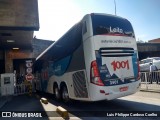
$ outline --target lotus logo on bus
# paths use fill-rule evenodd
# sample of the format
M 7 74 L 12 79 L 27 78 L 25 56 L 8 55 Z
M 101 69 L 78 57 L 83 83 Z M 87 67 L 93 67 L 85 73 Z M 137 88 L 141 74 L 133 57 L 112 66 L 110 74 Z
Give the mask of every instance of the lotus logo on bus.
M 114 28 L 111 28 L 110 26 L 110 32 L 113 33 L 123 33 L 123 30 L 118 27 Z

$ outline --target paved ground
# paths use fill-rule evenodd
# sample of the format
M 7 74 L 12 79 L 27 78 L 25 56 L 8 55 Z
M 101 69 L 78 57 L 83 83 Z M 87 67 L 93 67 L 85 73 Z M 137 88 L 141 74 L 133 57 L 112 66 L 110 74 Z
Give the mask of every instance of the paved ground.
M 56 111 L 57 106 L 53 105 L 55 104 L 49 104 L 51 103 L 46 104 L 42 103 L 40 99 L 44 96 L 41 96 L 41 97 L 35 94 L 34 94 L 31 96 L 30 97 L 27 93 L 26 95 L 13 96 L 12 98 L 10 97 L 6 97 L 4 98 L 9 98 L 6 103 L 0 109 L 0 116 L 1 116 L 2 116 L 2 112 L 11 112 L 12 116 L 12 118 L 6 118 L 8 117 L 2 118 L 0 117 L 0 119 L 1 120 L 62 120 L 60 119 L 64 120 L 60 116 Z M 25 116 L 27 116 L 27 118 L 23 117 L 18 117 L 16 116 L 20 113 L 21 114 L 20 116 L 23 114 Z M 32 112 L 33 113 L 36 113 L 38 117 L 31 117 Z M 29 116 L 30 114 L 30 118 Z M 48 117 L 49 116 L 51 117 Z
M 2 108 L 8 101 L 12 100 L 12 96 L 2 96 L 4 97 L 0 97 L 0 108 Z
M 160 92 L 151 92 L 153 91 L 149 92 L 145 90 L 141 91 L 140 91 L 132 95 L 137 96 L 139 96 L 149 98 L 153 98 L 160 99 Z
M 104 119 L 104 120 L 108 119 L 111 120 L 114 118 L 115 120 L 124 119 L 130 120 L 132 119 L 134 120 L 135 118 L 126 118 L 120 117 L 122 118 L 114 117 L 100 117 L 100 115 L 104 116 L 105 113 L 106 115 L 106 111 L 110 112 L 111 111 L 115 112 L 116 111 L 160 111 L 160 93 L 148 92 L 141 92 L 141 91 L 132 95 L 113 100 L 114 101 L 110 101 L 90 102 L 92 103 L 84 102 L 72 101 L 72 103 L 68 104 L 63 104 L 65 103 L 54 101 L 53 96 L 47 95 L 40 95 L 41 97 L 45 97 L 49 99 L 49 104 L 42 104 L 40 101 L 40 96 L 38 99 L 35 94 L 34 96 L 23 95 L 12 97 L 8 97 L 8 102 L 0 108 L 0 112 L 8 111 L 25 112 L 37 112 L 39 111 L 46 115 L 50 116 L 51 117 L 39 118 L 24 118 L 22 119 L 31 120 L 37 119 L 40 120 L 55 120 L 63 119 L 55 112 L 57 106 L 61 106 L 69 111 L 70 111 L 70 116 L 72 116 L 72 119 L 84 119 L 89 120 L 87 119 L 94 120 L 99 120 Z M 0 120 L 21 120 L 22 118 L 0 118 Z M 159 119 L 157 118 L 136 117 L 136 119 L 136 120 L 151 119 Z M 88 118 L 84 117 L 85 115 L 88 116 L 94 116 Z M 99 114 L 98 110 L 99 111 L 101 112 Z M 83 114 L 83 115 L 80 114 L 84 113 Z M 92 111 L 94 112 L 89 112 Z

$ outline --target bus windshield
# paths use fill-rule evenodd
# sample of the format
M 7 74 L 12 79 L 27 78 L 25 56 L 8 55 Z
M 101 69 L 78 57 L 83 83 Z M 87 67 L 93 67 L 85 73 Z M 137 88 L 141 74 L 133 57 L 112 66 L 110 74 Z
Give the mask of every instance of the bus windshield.
M 126 19 L 125 19 L 118 17 L 114 16 L 110 16 L 102 15 L 93 14 L 91 15 L 92 21 L 93 31 L 93 35 L 113 34 L 113 35 L 116 34 L 122 35 L 126 36 L 135 37 L 134 32 L 132 26 L 128 20 Z

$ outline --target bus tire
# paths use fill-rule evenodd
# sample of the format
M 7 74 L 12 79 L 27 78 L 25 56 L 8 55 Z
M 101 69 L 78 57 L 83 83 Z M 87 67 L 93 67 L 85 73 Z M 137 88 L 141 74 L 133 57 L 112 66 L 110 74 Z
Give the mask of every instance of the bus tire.
M 67 85 L 62 86 L 62 93 L 61 91 L 62 95 L 61 95 L 64 102 L 67 103 L 70 101 L 70 100 L 67 87 L 66 86 Z
M 55 98 L 56 100 L 60 100 L 61 98 L 60 90 L 59 90 L 57 86 L 55 86 L 54 89 Z

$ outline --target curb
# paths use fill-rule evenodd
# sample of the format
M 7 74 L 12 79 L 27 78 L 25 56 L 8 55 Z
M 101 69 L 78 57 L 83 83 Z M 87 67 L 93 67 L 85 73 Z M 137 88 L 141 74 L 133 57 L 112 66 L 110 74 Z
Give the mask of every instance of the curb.
M 58 106 L 56 110 L 56 111 L 61 117 L 65 119 L 69 119 L 68 111 L 60 106 Z
M 48 104 L 48 100 L 45 98 L 41 98 L 41 102 L 45 104 Z
M 152 90 L 141 90 L 139 91 L 146 92 L 151 92 L 156 93 L 160 93 L 160 91 Z

